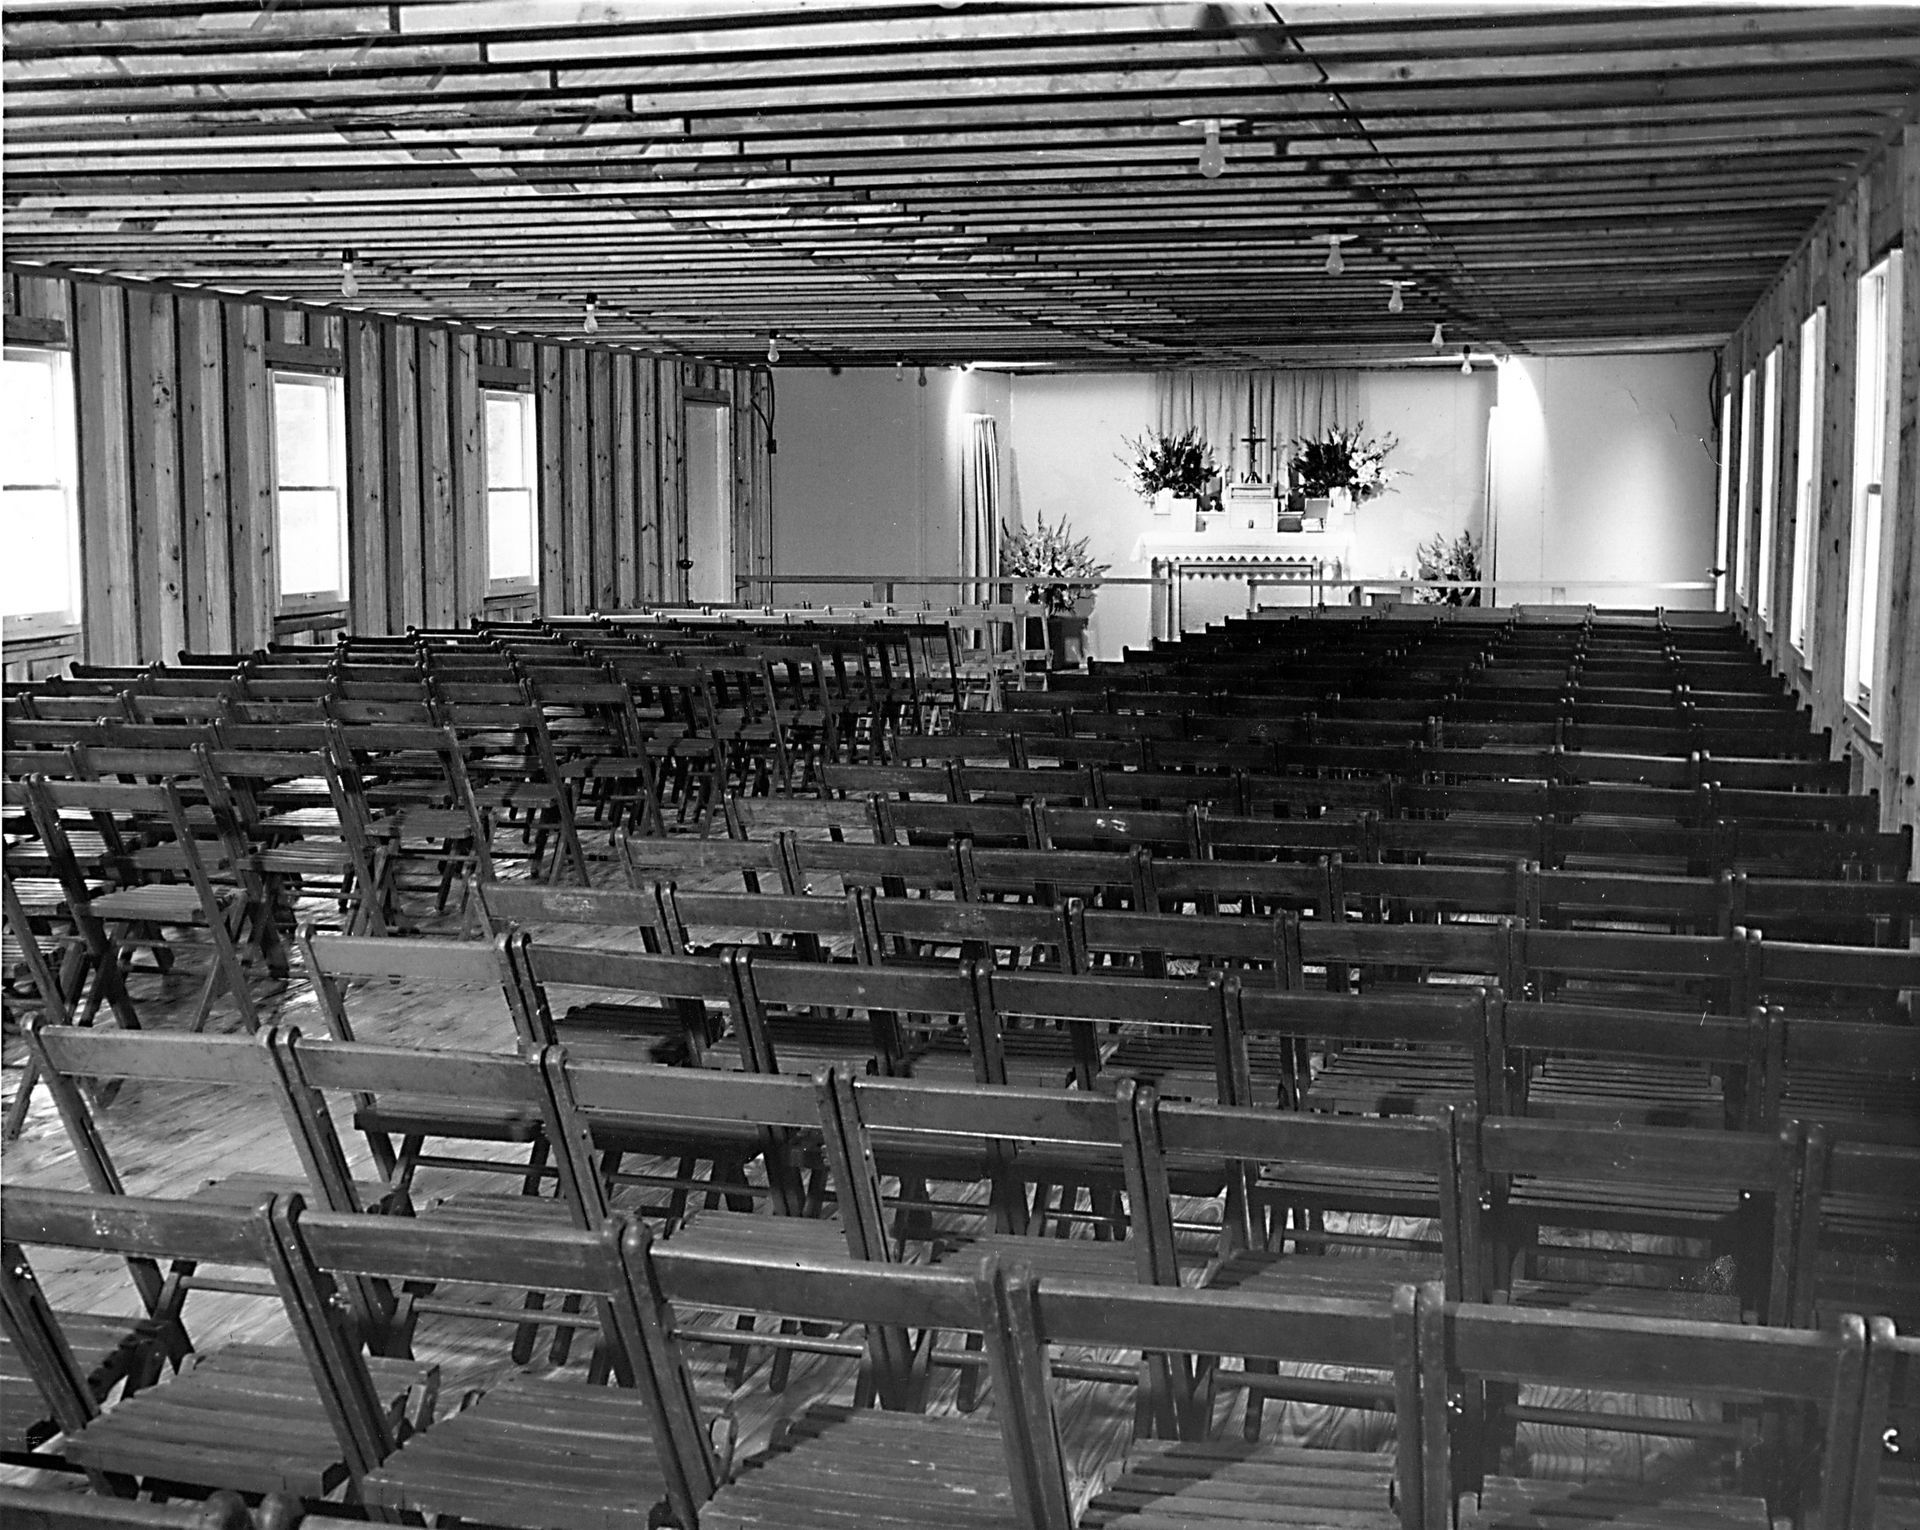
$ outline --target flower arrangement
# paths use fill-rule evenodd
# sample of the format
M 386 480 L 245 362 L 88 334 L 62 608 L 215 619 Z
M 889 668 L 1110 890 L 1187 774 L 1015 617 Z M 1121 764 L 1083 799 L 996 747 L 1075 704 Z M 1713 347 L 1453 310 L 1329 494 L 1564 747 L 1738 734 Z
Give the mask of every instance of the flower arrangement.
M 1176 436 L 1153 430 L 1136 439 L 1122 439 L 1133 454 L 1131 466 L 1135 488 L 1142 498 L 1149 500 L 1162 490 L 1183 498 L 1197 498 L 1218 470 L 1211 446 L 1195 428 Z
M 1365 436 L 1364 422 L 1353 427 L 1334 427 L 1324 437 L 1297 440 L 1291 443 L 1289 461 L 1299 491 L 1308 496 L 1320 497 L 1339 487 L 1349 490 L 1356 503 L 1363 502 L 1389 490 L 1394 474 L 1384 467 L 1384 458 L 1399 444 L 1392 434 L 1378 439 Z
M 1462 531 L 1451 543 L 1438 534 L 1415 548 L 1420 578 L 1427 581 L 1476 581 L 1481 577 L 1478 559 L 1479 546 L 1470 532 Z M 1417 602 L 1461 606 L 1480 606 L 1482 592 L 1478 589 L 1435 589 L 1421 588 L 1415 592 Z
M 1008 531 L 1004 526 L 1000 562 L 1002 575 L 1028 582 L 1028 602 L 1043 605 L 1050 614 L 1057 615 L 1070 610 L 1078 599 L 1096 589 L 1098 579 L 1111 565 L 1095 563 L 1087 551 L 1087 538 L 1072 538 L 1066 517 L 1050 528 L 1041 515 L 1033 530 Z

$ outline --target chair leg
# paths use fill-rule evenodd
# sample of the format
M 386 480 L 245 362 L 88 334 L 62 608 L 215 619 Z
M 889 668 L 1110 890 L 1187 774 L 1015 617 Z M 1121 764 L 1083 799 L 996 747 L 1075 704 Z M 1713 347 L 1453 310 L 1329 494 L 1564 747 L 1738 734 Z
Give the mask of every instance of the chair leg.
M 244 903 L 237 901 L 226 910 L 209 910 L 208 929 L 214 947 L 217 972 L 222 976 L 249 1034 L 258 1030 L 258 1016 L 234 940 L 235 927 L 245 916 Z

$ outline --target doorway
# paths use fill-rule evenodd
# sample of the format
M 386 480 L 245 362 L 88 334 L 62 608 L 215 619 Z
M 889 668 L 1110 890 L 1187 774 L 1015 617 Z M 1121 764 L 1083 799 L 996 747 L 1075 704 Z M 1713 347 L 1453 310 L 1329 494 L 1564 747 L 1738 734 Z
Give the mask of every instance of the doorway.
M 686 599 L 696 603 L 732 603 L 736 600 L 731 491 L 731 410 L 727 405 L 690 401 L 685 404 L 684 443 L 686 470 Z

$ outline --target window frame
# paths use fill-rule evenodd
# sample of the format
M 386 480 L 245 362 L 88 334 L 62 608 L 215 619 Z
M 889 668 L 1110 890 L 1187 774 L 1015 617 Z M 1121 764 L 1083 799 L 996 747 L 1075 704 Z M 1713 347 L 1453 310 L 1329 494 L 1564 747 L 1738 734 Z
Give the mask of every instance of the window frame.
M 85 585 L 82 555 L 78 438 L 78 395 L 71 347 L 63 345 L 9 342 L 4 345 L 4 358 L 9 361 L 45 362 L 53 373 L 55 402 L 64 401 L 65 408 L 56 407 L 56 428 L 64 448 L 60 454 L 69 476 L 66 481 L 52 484 L 0 484 L 0 488 L 34 491 L 57 489 L 64 495 L 69 559 L 69 583 L 66 606 L 0 616 L 0 641 L 11 643 L 75 636 L 83 629 Z
M 1754 602 L 1763 631 L 1772 634 L 1774 607 L 1773 595 L 1780 442 L 1780 378 L 1782 347 L 1777 343 L 1769 352 L 1762 365 L 1760 474 Z
M 348 607 L 351 596 L 352 573 L 344 379 L 337 373 L 274 364 L 268 370 L 272 478 L 274 505 L 274 562 L 276 606 L 278 615 L 301 615 Z M 339 547 L 340 587 L 329 591 L 286 592 L 283 559 L 285 554 L 284 513 L 281 498 L 284 491 L 309 492 L 325 489 L 336 495 Z M 338 477 L 335 483 L 320 485 L 288 484 L 281 482 L 279 388 L 282 383 L 321 389 L 327 400 L 329 470 Z
M 1853 465 L 1847 557 L 1847 607 L 1842 696 L 1851 718 L 1870 741 L 1879 741 L 1886 708 L 1875 707 L 1874 688 L 1881 675 L 1881 650 L 1888 632 L 1880 607 L 1890 593 L 1880 574 L 1885 561 L 1885 540 L 1893 521 L 1885 514 L 1897 471 L 1899 387 L 1897 373 L 1903 252 L 1896 246 L 1859 277 L 1856 289 L 1856 354 L 1853 433 Z M 1868 328 L 1877 316 L 1877 334 Z
M 1756 372 L 1749 367 L 1743 374 L 1740 391 L 1740 422 L 1738 464 L 1736 553 L 1733 569 L 1733 594 L 1742 604 L 1751 607 L 1747 567 L 1750 549 L 1754 506 L 1752 489 L 1754 404 L 1756 388 Z
M 1794 546 L 1789 597 L 1788 643 L 1805 671 L 1811 668 L 1815 615 L 1814 550 L 1823 474 L 1826 403 L 1823 387 L 1828 309 L 1824 304 L 1817 306 L 1800 325 L 1799 336 Z
M 1715 610 L 1729 610 L 1730 578 L 1732 556 L 1729 544 L 1731 531 L 1732 389 L 1723 385 L 1720 394 L 1719 423 L 1719 461 L 1715 550 L 1716 569 L 1712 570 L 1715 581 Z
M 487 550 L 487 596 L 505 596 L 537 592 L 541 584 L 541 504 L 538 442 L 538 396 L 535 389 L 490 385 L 480 388 L 482 462 L 482 488 L 486 516 L 484 544 Z M 490 405 L 495 401 L 515 401 L 521 415 L 522 457 L 527 480 L 524 485 L 501 486 L 501 491 L 512 492 L 525 488 L 531 507 L 529 522 L 529 575 L 496 577 L 493 571 L 492 550 L 493 496 L 495 492 L 491 456 L 485 448 L 491 434 L 487 418 Z

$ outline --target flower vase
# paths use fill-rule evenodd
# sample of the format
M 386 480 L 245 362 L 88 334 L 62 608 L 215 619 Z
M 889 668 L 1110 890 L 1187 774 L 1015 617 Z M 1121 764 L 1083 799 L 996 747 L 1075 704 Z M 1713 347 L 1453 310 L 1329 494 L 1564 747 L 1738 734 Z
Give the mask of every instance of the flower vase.
M 1331 512 L 1343 516 L 1350 514 L 1355 506 L 1351 489 L 1344 486 L 1337 486 L 1330 489 L 1328 499 Z
M 1149 499 L 1150 513 L 1157 518 L 1171 515 L 1175 508 L 1174 498 L 1169 491 L 1162 489 L 1154 492 Z

